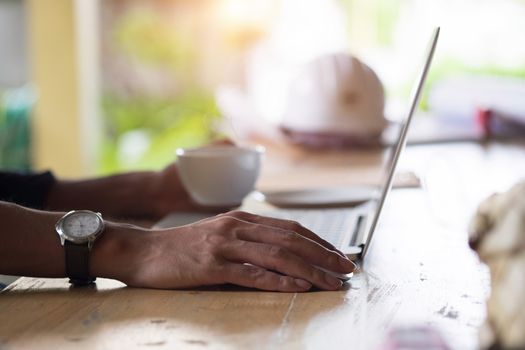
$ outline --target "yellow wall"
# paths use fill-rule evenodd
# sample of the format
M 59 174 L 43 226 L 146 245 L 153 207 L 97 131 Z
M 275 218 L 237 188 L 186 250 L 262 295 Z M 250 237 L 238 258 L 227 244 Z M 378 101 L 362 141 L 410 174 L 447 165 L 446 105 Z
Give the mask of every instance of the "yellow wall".
M 37 103 L 35 107 L 33 118 L 33 143 L 36 169 L 52 169 L 56 175 L 69 177 L 84 175 L 90 171 L 84 155 L 79 105 L 78 76 L 77 58 L 76 53 L 74 13 L 75 0 L 30 0 L 26 2 L 28 16 L 31 74 L 32 80 L 37 90 Z

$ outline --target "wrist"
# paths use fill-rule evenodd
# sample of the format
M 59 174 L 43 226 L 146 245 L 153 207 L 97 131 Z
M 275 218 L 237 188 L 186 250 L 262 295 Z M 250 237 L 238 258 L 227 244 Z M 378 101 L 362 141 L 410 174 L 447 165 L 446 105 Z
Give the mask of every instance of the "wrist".
M 116 279 L 126 283 L 132 279 L 137 267 L 138 257 L 141 250 L 143 237 L 146 233 L 144 229 L 132 225 L 106 222 L 106 229 L 93 246 L 90 258 L 90 275 L 96 277 Z

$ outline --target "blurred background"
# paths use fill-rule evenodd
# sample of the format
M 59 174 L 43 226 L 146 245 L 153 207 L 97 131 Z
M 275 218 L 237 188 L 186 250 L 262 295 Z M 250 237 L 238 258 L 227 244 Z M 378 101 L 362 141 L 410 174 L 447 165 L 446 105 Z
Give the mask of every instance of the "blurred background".
M 439 24 L 442 29 L 440 43 L 422 103 L 420 125 L 414 130 L 413 143 L 482 137 L 477 120 L 480 109 L 496 110 L 516 121 L 524 121 L 525 110 L 525 0 L 519 0 L 191 0 L 0 0 L 0 167 L 5 169 L 28 170 L 53 169 L 58 176 L 85 176 L 134 169 L 158 169 L 173 161 L 175 148 L 201 145 L 225 133 L 243 141 L 262 136 L 271 138 L 283 115 L 289 83 L 304 64 L 323 54 L 343 51 L 354 54 L 374 69 L 384 84 L 386 93 L 386 117 L 394 121 L 403 115 L 414 79 L 432 28 Z

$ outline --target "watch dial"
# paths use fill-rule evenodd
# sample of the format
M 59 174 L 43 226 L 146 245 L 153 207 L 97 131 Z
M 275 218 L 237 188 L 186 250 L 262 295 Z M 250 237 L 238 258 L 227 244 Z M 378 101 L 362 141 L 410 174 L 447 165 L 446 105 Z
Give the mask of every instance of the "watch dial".
M 69 216 L 64 220 L 63 225 L 63 230 L 69 237 L 74 238 L 86 238 L 90 236 L 96 232 L 99 228 L 101 223 L 97 216 L 90 213 L 76 213 Z

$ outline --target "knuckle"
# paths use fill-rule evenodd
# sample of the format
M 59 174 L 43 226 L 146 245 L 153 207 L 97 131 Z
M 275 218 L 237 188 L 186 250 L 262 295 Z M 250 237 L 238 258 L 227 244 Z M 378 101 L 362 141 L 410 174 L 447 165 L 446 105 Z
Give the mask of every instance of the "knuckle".
M 246 217 L 248 217 L 250 214 L 244 211 L 238 210 L 233 210 L 223 215 L 225 215 L 230 216 L 238 219 Z
M 295 231 L 302 230 L 304 228 L 303 225 L 298 222 L 299 221 L 290 220 L 289 223 L 290 228 Z
M 292 278 L 293 277 L 285 276 L 279 276 L 278 279 L 278 285 L 281 289 L 285 289 L 293 283 Z
M 216 233 L 210 233 L 205 236 L 205 240 L 210 246 L 214 247 L 221 246 L 230 240 L 228 236 L 224 234 Z
M 265 274 L 265 270 L 262 268 L 255 266 L 247 266 L 246 270 L 247 274 L 251 280 L 257 280 L 261 279 L 264 275 Z
M 239 224 L 239 220 L 237 218 L 230 216 L 220 216 L 218 220 L 217 225 L 218 231 L 223 232 L 221 233 L 226 233 L 231 230 L 236 226 Z
M 215 257 L 213 257 L 213 260 L 209 260 L 213 262 L 213 267 L 215 272 L 221 275 L 224 275 L 227 271 L 227 266 L 226 262 L 222 259 L 218 259 Z
M 298 242 L 299 236 L 296 232 L 292 231 L 283 231 L 282 234 L 281 238 L 284 244 L 288 245 L 292 245 Z
M 286 254 L 285 250 L 281 247 L 277 246 L 271 246 L 268 250 L 268 255 L 273 258 L 279 260 L 284 258 Z
M 216 276 L 216 277 L 220 276 L 220 272 L 222 268 L 222 264 L 216 254 L 213 250 L 207 250 L 209 251 L 202 252 L 193 256 L 192 261 L 194 264 L 195 271 L 199 271 L 203 273 L 208 276 Z
M 250 282 L 249 283 L 249 284 L 256 288 L 265 289 L 267 289 L 268 280 L 266 272 L 266 270 L 260 267 L 256 266 L 250 266 L 245 269 L 246 277 Z
M 246 250 L 249 243 L 249 242 L 241 240 L 235 240 L 231 242 L 231 243 L 233 247 L 238 249 L 238 250 L 242 251 Z

